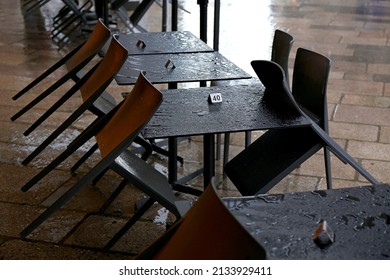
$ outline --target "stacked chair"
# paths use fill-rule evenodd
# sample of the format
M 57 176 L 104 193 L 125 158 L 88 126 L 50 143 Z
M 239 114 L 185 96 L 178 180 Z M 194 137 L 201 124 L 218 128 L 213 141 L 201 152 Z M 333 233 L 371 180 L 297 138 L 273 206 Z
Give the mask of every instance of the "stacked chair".
M 175 260 L 235 260 L 266 259 L 266 253 L 263 247 L 254 238 L 236 219 L 217 194 L 214 177 L 210 184 L 199 198 L 192 208 L 164 234 L 156 241 L 140 254 L 136 259 Z

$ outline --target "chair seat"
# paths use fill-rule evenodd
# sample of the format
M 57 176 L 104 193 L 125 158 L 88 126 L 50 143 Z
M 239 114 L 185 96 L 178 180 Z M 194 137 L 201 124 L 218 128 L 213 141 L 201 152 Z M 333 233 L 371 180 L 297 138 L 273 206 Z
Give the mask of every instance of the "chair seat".
M 225 169 L 228 176 L 242 195 L 254 195 L 260 193 L 265 193 L 269 190 L 282 179 L 301 164 L 308 158 L 323 147 L 322 143 L 318 139 L 318 135 L 313 131 L 311 127 L 304 127 L 300 128 L 295 128 L 276 130 L 269 130 L 230 161 L 226 165 Z
M 176 204 L 176 198 L 172 189 L 165 176 L 152 167 L 146 162 L 127 150 L 124 150 L 122 154 L 117 158 L 115 160 L 115 165 L 111 168 L 117 173 L 125 178 L 129 178 L 131 176 L 130 180 L 136 187 L 140 187 L 141 190 L 149 196 L 157 201 L 175 215 L 177 216 L 181 216 L 190 208 L 190 204 L 185 205 L 182 203 Z

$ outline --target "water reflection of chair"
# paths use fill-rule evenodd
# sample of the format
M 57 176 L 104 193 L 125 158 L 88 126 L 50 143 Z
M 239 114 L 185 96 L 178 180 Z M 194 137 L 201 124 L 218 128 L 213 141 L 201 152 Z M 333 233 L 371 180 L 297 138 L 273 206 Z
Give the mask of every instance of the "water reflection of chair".
M 156 200 L 159 203 L 179 218 L 181 217 L 188 207 L 187 203 L 180 203 L 176 201 L 175 196 L 171 187 L 164 176 L 150 165 L 127 150 L 127 148 L 150 119 L 159 106 L 162 100 L 162 95 L 141 73 L 138 79 L 130 94 L 126 98 L 117 108 L 106 115 L 98 122 L 86 131 L 74 142 L 68 146 L 67 150 L 58 157 L 38 175 L 43 175 L 40 179 L 92 137 L 96 138 L 102 158 L 91 170 L 38 217 L 28 226 L 22 231 L 21 236 L 25 237 L 30 233 L 60 208 L 78 192 L 87 186 L 106 169 L 110 169 L 122 176 L 126 182 L 130 182 L 150 197 L 149 198 L 108 245 L 109 247 L 150 208 Z
M 213 178 L 210 184 L 189 211 L 178 221 L 162 236 L 137 257 L 137 259 L 182 260 L 189 260 L 196 259 L 200 260 L 215 259 L 215 260 L 262 259 L 266 259 L 266 253 L 264 249 L 254 238 L 237 220 L 218 196 Z
M 324 149 L 326 175 L 329 189 L 331 186 L 331 178 L 329 152 L 325 145 L 311 127 L 298 128 L 268 131 L 228 163 L 225 170 L 227 175 L 243 195 L 252 195 L 258 193 L 265 193 L 293 170 L 323 147 Z M 327 133 L 328 127 L 326 93 L 327 82 L 330 66 L 330 60 L 323 55 L 301 48 L 297 51 L 294 69 L 292 87 L 292 94 L 301 110 L 305 113 Z M 265 61 L 253 61 L 252 66 L 262 82 L 270 92 L 269 100 L 277 106 L 293 106 L 286 93 L 288 89 L 280 67 Z
M 271 55 L 271 61 L 272 61 L 280 65 L 284 71 L 286 79 L 286 83 L 289 84 L 289 77 L 288 64 L 290 51 L 294 41 L 294 38 L 289 34 L 281 30 L 275 30 L 272 46 Z M 230 133 L 224 133 L 224 147 L 223 166 L 225 166 L 229 159 Z M 245 145 L 246 147 L 250 144 L 251 140 L 251 132 L 247 131 L 249 132 L 245 132 Z M 223 85 L 226 81 L 220 82 L 212 82 L 216 85 Z M 235 83 L 238 81 L 228 81 L 228 84 Z

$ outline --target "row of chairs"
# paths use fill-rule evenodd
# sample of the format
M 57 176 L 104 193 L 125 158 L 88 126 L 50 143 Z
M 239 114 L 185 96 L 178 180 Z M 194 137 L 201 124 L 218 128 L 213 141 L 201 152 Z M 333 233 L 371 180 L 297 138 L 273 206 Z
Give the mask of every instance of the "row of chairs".
M 41 152 L 76 120 L 84 111 L 89 110 L 98 114 L 96 120 L 73 141 L 64 152 L 55 159 L 22 187 L 23 192 L 31 188 L 93 136 L 97 136 L 95 147 L 99 149 L 102 159 L 84 178 L 41 215 L 22 232 L 22 236 L 26 236 L 59 208 L 77 192 L 91 182 L 98 180 L 107 169 L 112 169 L 121 175 L 123 179 L 118 189 L 130 182 L 145 192 L 150 198 L 124 228 L 130 227 L 156 200 L 179 218 L 183 212 L 183 203 L 176 204 L 174 193 L 164 176 L 145 162 L 151 151 L 149 151 L 140 158 L 127 149 L 139 137 L 139 132 L 149 119 L 157 108 L 162 98 L 161 94 L 141 73 L 133 89 L 123 102 L 117 105 L 109 101 L 115 99 L 105 90 L 127 58 L 127 51 L 119 42 L 115 36 L 111 37 L 111 41 L 104 58 L 100 59 L 96 55 L 110 37 L 110 32 L 103 22 L 99 21 L 89 39 L 69 55 L 47 71 L 14 96 L 15 100 L 27 93 L 62 65 L 66 65 L 67 73 L 52 86 L 41 94 L 15 115 L 11 118 L 14 120 L 26 113 L 38 103 L 67 81 L 72 79 L 76 82 L 73 87 L 42 115 L 38 124 L 27 130 L 30 132 L 37 127 L 56 110 L 72 95 L 79 91 L 84 102 L 75 111 L 24 160 L 22 164 L 27 164 Z M 83 67 L 89 60 L 91 70 L 83 74 Z M 76 66 L 72 61 L 78 61 Z M 122 234 L 126 231 L 122 230 Z

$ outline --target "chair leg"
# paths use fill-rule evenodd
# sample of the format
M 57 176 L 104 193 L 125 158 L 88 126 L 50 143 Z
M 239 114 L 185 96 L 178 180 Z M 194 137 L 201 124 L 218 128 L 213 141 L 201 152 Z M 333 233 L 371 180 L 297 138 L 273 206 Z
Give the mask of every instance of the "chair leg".
M 246 131 L 245 134 L 245 147 L 248 147 L 251 143 L 251 131 Z
M 225 167 L 227 163 L 229 160 L 229 154 L 230 138 L 230 133 L 225 133 L 224 138 L 224 148 L 223 165 L 223 174 L 225 174 Z
M 72 187 L 66 192 L 49 207 L 43 212 L 23 230 L 20 234 L 21 237 L 24 238 L 40 225 L 58 210 L 66 203 L 76 194 L 81 191 L 84 187 L 88 186 L 93 181 L 95 177 L 99 175 L 105 168 L 101 167 L 106 165 L 108 160 L 106 157 L 86 175 L 82 178 Z
M 85 102 L 70 116 L 50 135 L 22 162 L 23 165 L 27 165 L 32 160 L 60 135 L 63 131 L 69 127 L 72 123 L 76 121 L 78 117 L 88 109 L 94 101 L 96 99 L 92 98 L 88 98 L 88 102 Z
M 221 134 L 217 134 L 216 137 L 216 160 L 220 160 L 221 156 Z
M 20 91 L 14 96 L 11 99 L 16 100 L 22 96 L 47 77 L 57 69 L 63 65 L 64 65 L 67 60 L 72 56 L 73 56 L 76 51 L 78 51 L 81 46 L 79 46 L 67 55 L 52 66 L 38 77 L 24 88 Z
M 321 128 L 316 124 L 312 122 L 312 127 L 313 129 L 322 140 L 328 149 L 343 162 L 349 164 L 372 184 L 374 185 L 378 185 L 380 183 L 370 174 L 357 162 L 347 153 L 341 148 L 337 142 L 333 139 Z
M 329 150 L 325 147 L 324 148 L 324 153 L 325 169 L 326 175 L 327 189 L 332 189 L 332 180 L 331 169 L 330 154 Z
M 96 143 L 78 160 L 71 168 L 71 174 L 74 175 L 75 175 L 76 170 L 80 167 L 82 163 L 84 163 L 98 148 L 98 144 Z
M 110 168 L 107 168 L 105 169 L 101 172 L 93 179 L 92 184 L 94 187 L 98 182 L 105 174 L 109 169 Z
M 149 198 L 142 206 L 139 210 L 135 212 L 133 216 L 130 219 L 114 236 L 106 245 L 103 249 L 107 250 L 113 246 L 135 223 L 139 218 L 143 216 L 144 213 L 154 204 L 155 200 L 151 198 Z
M 25 136 L 27 136 L 33 131 L 43 122 L 59 108 L 60 108 L 60 106 L 68 100 L 75 92 L 73 92 L 69 91 L 64 95 L 56 102 L 43 114 L 22 134 Z

